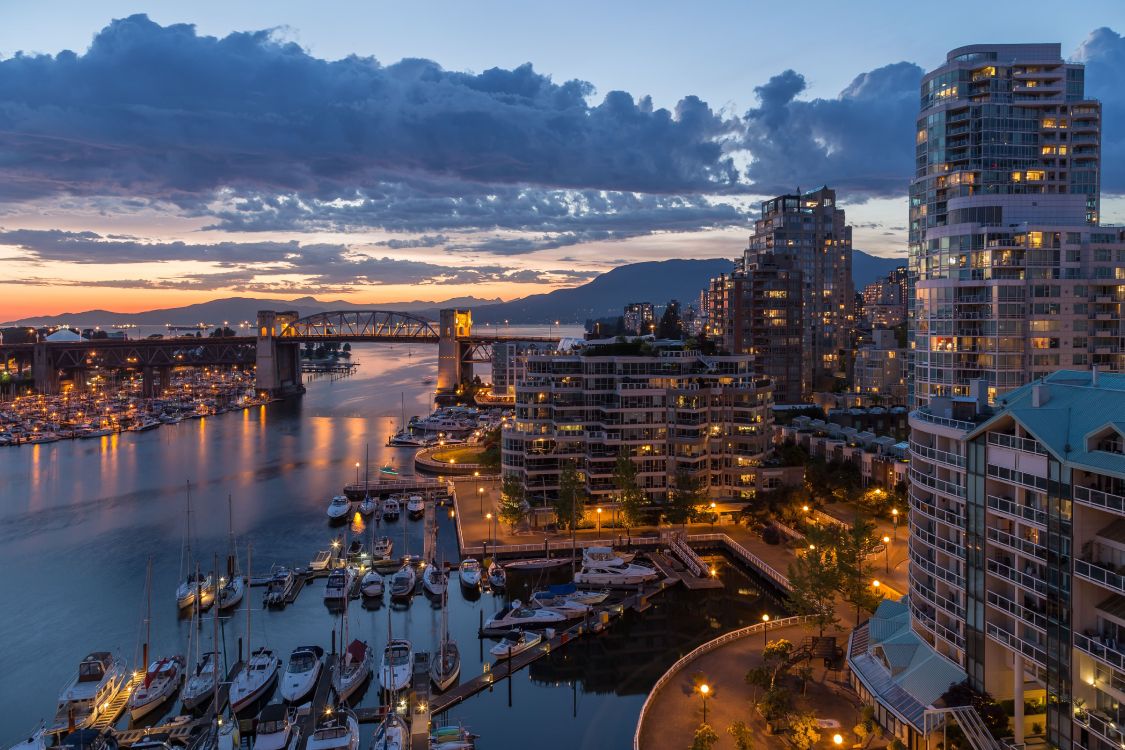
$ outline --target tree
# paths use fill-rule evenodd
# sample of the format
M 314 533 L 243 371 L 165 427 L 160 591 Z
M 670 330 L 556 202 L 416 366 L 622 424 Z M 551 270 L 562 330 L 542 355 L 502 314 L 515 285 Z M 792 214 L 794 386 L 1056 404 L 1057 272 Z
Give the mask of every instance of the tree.
M 806 663 L 797 667 L 795 671 L 796 676 L 801 682 L 801 688 L 802 696 L 806 695 L 807 683 L 812 680 L 813 674 L 813 670 L 812 666 Z
M 727 727 L 727 731 L 734 739 L 736 750 L 752 750 L 754 734 L 747 724 L 742 721 L 737 721 Z
M 578 520 L 584 515 L 585 492 L 582 482 L 582 476 L 572 461 L 566 461 L 559 476 L 559 487 L 555 504 L 556 520 L 559 526 L 569 530 L 577 527 Z
M 718 741 L 719 737 L 709 724 L 699 724 L 699 726 L 695 732 L 690 750 L 711 750 Z
M 791 741 L 798 750 L 810 750 L 821 738 L 818 721 L 814 714 L 802 713 L 791 717 L 790 722 Z
M 678 468 L 673 478 L 673 484 L 669 492 L 669 500 L 664 513 L 665 520 L 671 524 L 679 524 L 683 526 L 697 517 L 697 505 L 703 501 L 705 494 L 700 482 L 683 468 Z
M 232 329 L 225 326 L 215 328 L 210 334 L 210 337 L 214 338 L 231 337 L 235 336 L 236 332 Z
M 756 704 L 756 708 L 768 722 L 773 722 L 787 715 L 791 711 L 792 703 L 790 692 L 782 687 L 775 687 L 765 692 Z
M 636 466 L 631 460 L 626 449 L 622 449 L 616 460 L 613 477 L 614 485 L 617 491 L 621 518 L 627 530 L 644 522 L 644 512 L 649 503 L 649 498 L 638 483 Z
M 872 574 L 873 566 L 869 561 L 871 555 L 880 543 L 875 533 L 875 524 L 864 519 L 857 519 L 851 526 L 847 527 L 839 534 L 836 546 L 836 555 L 840 578 L 841 592 L 844 600 L 856 606 L 858 619 L 860 610 L 874 612 L 883 597 L 881 592 L 874 587 Z
M 680 305 L 678 301 L 673 299 L 669 301 L 660 320 L 657 330 L 657 337 L 663 339 L 682 339 L 683 335 L 683 329 L 680 311 Z
M 770 640 L 763 650 L 762 661 L 760 665 L 749 670 L 745 677 L 747 683 L 760 687 L 768 692 L 774 690 L 778 679 L 786 669 L 793 650 L 793 643 L 786 639 Z
M 966 679 L 962 682 L 950 685 L 949 689 L 942 695 L 940 700 L 948 707 L 971 706 L 979 716 L 992 736 L 997 739 L 1007 736 L 1009 732 L 1009 718 L 1001 705 L 987 692 L 975 690 Z
M 788 595 L 790 607 L 794 615 L 812 617 L 821 637 L 826 629 L 840 623 L 836 610 L 836 597 L 841 587 L 841 575 L 836 563 L 836 556 L 832 531 L 823 527 L 813 527 L 806 538 L 810 546 L 800 554 L 788 568 L 791 589 Z
M 526 492 L 523 482 L 517 474 L 508 474 L 503 477 L 498 512 L 499 518 L 514 530 L 526 519 L 528 512 L 528 505 L 526 499 Z

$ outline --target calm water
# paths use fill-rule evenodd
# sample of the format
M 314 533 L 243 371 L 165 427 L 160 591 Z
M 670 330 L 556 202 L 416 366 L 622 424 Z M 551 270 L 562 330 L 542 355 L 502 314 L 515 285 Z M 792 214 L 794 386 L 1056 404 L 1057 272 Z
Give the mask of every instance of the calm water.
M 0 449 L 0 603 L 0 644 L 5 655 L 0 680 L 0 748 L 54 712 L 57 694 L 87 651 L 111 649 L 134 665 L 139 659 L 146 559 L 154 564 L 153 655 L 186 653 L 191 622 L 179 618 L 174 601 L 184 527 L 185 485 L 190 479 L 199 556 L 225 553 L 228 493 L 233 499 L 233 519 L 244 569 L 246 541 L 253 543 L 253 571 L 264 572 L 273 564 L 304 565 L 333 538 L 324 513 L 327 499 L 355 477 L 355 465 L 370 444 L 372 468 L 391 461 L 408 473 L 412 452 L 383 446 L 400 421 L 400 393 L 405 397 L 407 416 L 429 412 L 430 387 L 420 381 L 436 372 L 436 348 L 399 345 L 356 346 L 357 375 L 338 381 L 313 381 L 303 399 L 112 438 Z M 726 589 L 708 592 L 669 591 L 644 615 L 630 616 L 601 637 L 564 648 L 514 676 L 511 709 L 505 682 L 452 709 L 449 720 L 460 720 L 482 735 L 481 748 L 513 747 L 530 736 L 541 749 L 628 747 L 641 703 L 657 676 L 685 650 L 726 630 L 756 621 L 765 606 L 755 585 L 730 566 L 720 565 Z M 252 589 L 254 647 L 266 643 L 285 659 L 296 645 L 319 644 L 327 649 L 337 618 L 324 607 L 322 579 L 307 586 L 295 604 L 281 611 L 261 611 L 262 588 Z M 430 649 L 440 634 L 441 613 L 422 595 L 407 609 L 365 609 L 359 600 L 349 605 L 350 632 L 382 651 L 390 622 L 396 636 L 408 635 L 418 649 Z M 482 652 L 493 643 L 476 638 L 480 612 L 487 618 L 504 604 L 490 595 L 468 602 L 455 582 L 450 588 L 450 627 L 461 648 L 463 677 L 481 673 Z M 409 550 L 420 553 L 422 524 L 404 519 L 384 526 L 401 548 L 405 528 Z M 244 613 L 223 620 L 223 636 L 231 659 L 245 628 Z M 450 519 L 441 514 L 439 545 L 447 561 L 458 558 Z M 368 688 L 359 705 L 378 705 L 377 688 Z M 210 647 L 210 623 L 201 633 L 206 651 Z

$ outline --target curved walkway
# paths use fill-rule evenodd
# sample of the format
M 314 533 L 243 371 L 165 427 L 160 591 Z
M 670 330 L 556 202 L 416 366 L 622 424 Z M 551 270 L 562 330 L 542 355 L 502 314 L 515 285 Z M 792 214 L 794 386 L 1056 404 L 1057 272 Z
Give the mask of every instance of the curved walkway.
M 758 690 L 745 682 L 746 671 L 760 663 L 763 641 L 761 626 L 755 626 L 747 633 L 707 650 L 709 643 L 681 660 L 657 683 L 645 704 L 639 719 L 634 744 L 635 750 L 655 750 L 691 747 L 694 732 L 703 719 L 702 700 L 697 687 L 703 681 L 712 689 L 707 704 L 707 721 L 720 737 L 714 750 L 733 750 L 736 744 L 725 729 L 736 721 L 745 721 L 754 732 L 758 748 L 787 748 L 780 737 L 767 735 L 762 721 L 751 705 Z M 815 670 L 804 700 L 818 718 L 838 720 L 840 728 L 822 731 L 822 740 L 837 731 L 849 739 L 859 710 L 857 701 L 849 694 L 830 685 L 826 671 L 819 660 L 812 660 Z M 772 641 L 784 637 L 797 645 L 814 632 L 799 623 L 770 628 L 765 637 Z

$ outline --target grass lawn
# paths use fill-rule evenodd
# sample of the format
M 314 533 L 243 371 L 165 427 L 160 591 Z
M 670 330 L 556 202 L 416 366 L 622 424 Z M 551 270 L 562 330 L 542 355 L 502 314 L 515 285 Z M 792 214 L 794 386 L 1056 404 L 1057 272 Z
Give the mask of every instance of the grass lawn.
M 484 451 L 484 447 L 474 446 L 452 446 L 452 447 L 439 450 L 431 454 L 431 458 L 437 462 L 446 463 L 478 463 L 480 458 Z

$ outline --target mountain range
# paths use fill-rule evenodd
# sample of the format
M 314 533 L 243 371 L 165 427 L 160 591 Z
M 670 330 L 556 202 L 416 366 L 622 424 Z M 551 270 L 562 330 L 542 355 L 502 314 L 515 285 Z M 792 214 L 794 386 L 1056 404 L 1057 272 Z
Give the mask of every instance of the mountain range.
M 212 324 L 255 320 L 257 311 L 262 309 L 293 310 L 304 316 L 332 310 L 392 309 L 436 319 L 439 309 L 453 307 L 472 309 L 474 320 L 484 323 L 541 323 L 556 320 L 570 323 L 620 314 L 624 304 L 636 301 L 650 301 L 659 306 L 673 298 L 685 304 L 696 301 L 711 278 L 732 271 L 733 263 L 730 259 L 708 259 L 679 259 L 635 263 L 617 267 L 581 285 L 504 302 L 498 299 L 463 297 L 437 301 L 420 301 L 361 304 L 342 301 L 322 301 L 312 297 L 285 300 L 232 297 L 184 306 L 133 313 L 93 310 L 27 318 L 2 325 L 44 326 L 62 322 L 75 327 L 107 326 L 126 323 L 141 326 Z M 856 249 L 853 253 L 853 279 L 857 290 L 904 263 L 905 259 L 877 257 Z

